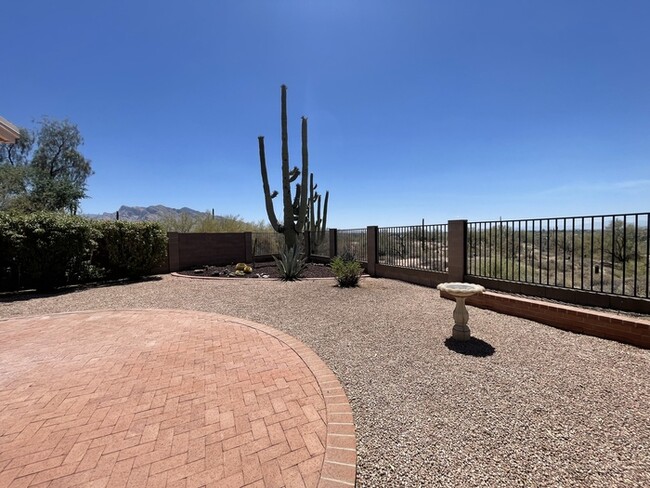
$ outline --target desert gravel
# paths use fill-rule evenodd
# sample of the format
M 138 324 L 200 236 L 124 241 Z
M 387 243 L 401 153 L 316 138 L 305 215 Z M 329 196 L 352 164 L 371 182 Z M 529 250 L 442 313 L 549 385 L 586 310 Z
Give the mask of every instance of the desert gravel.
M 417 486 L 564 486 L 615 487 L 650 486 L 650 351 L 601 339 L 565 332 L 527 320 L 469 307 L 470 325 L 477 340 L 466 350 L 457 351 L 449 341 L 454 303 L 440 298 L 436 290 L 384 279 L 363 278 L 360 289 L 338 289 L 331 280 L 290 283 L 255 280 L 195 280 L 164 275 L 161 280 L 85 289 L 51 296 L 17 296 L 0 300 L 0 318 L 78 310 L 148 308 L 190 309 L 227 314 L 271 325 L 305 342 L 331 367 L 344 385 L 354 411 L 358 448 L 357 484 L 364 487 Z

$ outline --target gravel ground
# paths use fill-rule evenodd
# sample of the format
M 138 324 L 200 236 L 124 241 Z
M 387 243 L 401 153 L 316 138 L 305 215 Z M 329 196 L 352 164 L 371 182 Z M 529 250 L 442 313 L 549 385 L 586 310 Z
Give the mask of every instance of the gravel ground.
M 358 487 L 403 486 L 565 486 L 613 487 L 650 486 L 650 351 L 610 341 L 569 333 L 526 320 L 468 306 L 475 341 L 463 350 L 449 341 L 454 303 L 440 298 L 436 290 L 384 279 L 363 278 L 359 289 L 339 289 L 328 280 L 293 283 L 251 280 L 201 280 L 164 276 L 161 280 L 93 288 L 49 296 L 6 297 L 0 301 L 0 317 L 105 308 L 168 308 L 200 310 L 232 315 L 271 325 L 304 341 L 337 373 L 347 392 L 354 411 L 358 446 Z

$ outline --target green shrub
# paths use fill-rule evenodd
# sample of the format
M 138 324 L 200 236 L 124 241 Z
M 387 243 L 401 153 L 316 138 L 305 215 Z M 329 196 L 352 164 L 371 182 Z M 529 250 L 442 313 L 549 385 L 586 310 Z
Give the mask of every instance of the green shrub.
M 60 286 L 108 278 L 139 277 L 150 273 L 164 260 L 167 250 L 167 236 L 161 226 L 151 223 L 92 221 L 79 217 L 55 213 L 12 214 L 0 212 L 0 290 L 15 290 L 23 288 L 49 289 Z
M 305 259 L 300 255 L 299 246 L 288 248 L 285 246 L 279 254 L 279 258 L 273 257 L 280 273 L 280 280 L 285 281 L 292 281 L 299 280 L 306 266 Z
M 340 287 L 353 287 L 357 286 L 363 270 L 361 263 L 355 259 L 353 255 L 349 254 L 335 257 L 331 262 L 331 267 L 336 277 L 336 279 Z
M 163 262 L 167 254 L 167 236 L 161 225 L 156 223 L 113 221 L 98 221 L 93 224 L 101 236 L 98 241 L 99 246 L 93 262 L 99 267 L 105 269 L 108 277 L 113 278 L 134 278 L 148 275 Z
M 5 213 L 0 213 L 0 286 L 4 289 L 16 289 L 30 287 L 41 289 L 50 289 L 55 287 L 84 281 L 96 274 L 96 270 L 90 265 L 92 255 L 97 246 L 98 232 L 83 218 L 54 213 L 39 212 L 27 215 L 12 215 Z

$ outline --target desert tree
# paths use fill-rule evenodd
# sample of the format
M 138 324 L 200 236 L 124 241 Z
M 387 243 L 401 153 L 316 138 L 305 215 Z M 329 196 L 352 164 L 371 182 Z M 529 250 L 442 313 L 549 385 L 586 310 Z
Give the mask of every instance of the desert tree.
M 78 149 L 83 143 L 83 138 L 77 126 L 67 120 L 60 121 L 43 118 L 38 124 L 38 129 L 33 133 L 21 127 L 20 135 L 15 144 L 0 144 L 0 210 L 14 210 L 26 212 L 43 210 L 76 214 L 81 200 L 86 196 L 86 179 L 93 174 L 90 162 Z

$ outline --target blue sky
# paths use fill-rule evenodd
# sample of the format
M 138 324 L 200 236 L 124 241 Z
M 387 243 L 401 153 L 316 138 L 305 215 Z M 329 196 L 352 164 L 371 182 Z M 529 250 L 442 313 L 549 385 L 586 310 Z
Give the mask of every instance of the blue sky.
M 3 37 L 7 43 L 0 80 L 0 114 L 20 126 L 31 127 L 43 116 L 76 122 L 85 138 L 84 154 L 91 159 L 95 173 L 88 181 L 88 198 L 81 203 L 84 213 L 115 211 L 121 204 L 183 206 L 256 220 L 266 219 L 256 138 L 265 135 L 271 187 L 280 189 L 280 84 L 288 85 L 290 163 L 300 165 L 300 115 L 309 117 L 310 167 L 321 190 L 330 189 L 329 225 L 340 228 L 444 222 L 456 218 L 479 220 L 647 211 L 650 185 L 650 1 L 461 1 L 278 0 L 114 1 L 109 2 L 32 0 L 11 2 L 3 6 Z

